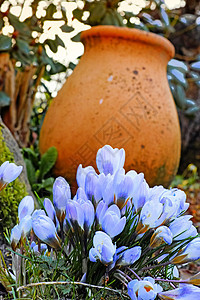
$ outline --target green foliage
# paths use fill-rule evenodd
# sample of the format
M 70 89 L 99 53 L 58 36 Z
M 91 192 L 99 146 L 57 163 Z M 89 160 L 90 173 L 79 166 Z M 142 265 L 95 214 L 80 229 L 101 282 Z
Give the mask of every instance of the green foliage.
M 27 195 L 26 187 L 24 183 L 23 183 L 17 178 L 16 180 L 8 184 L 6 188 L 1 191 L 0 196 L 0 221 L 1 219 L 0 226 L 0 232 L 5 232 L 6 227 L 7 228 L 11 228 L 14 224 L 16 224 L 18 213 L 18 206 L 23 197 Z M 3 139 L 1 131 L 1 127 L 0 129 L 0 154 L 1 152 L 0 161 L 0 166 L 4 161 L 8 160 L 10 162 L 14 162 L 14 157 L 6 145 Z
M 49 148 L 46 153 L 45 153 L 40 157 L 39 151 L 40 150 L 31 148 L 25 148 L 23 149 L 25 164 L 26 162 L 27 172 L 28 178 L 33 191 L 35 192 L 42 197 L 46 196 L 50 196 L 52 189 L 54 179 L 53 177 L 49 177 L 50 173 L 50 172 L 56 161 L 58 153 L 57 154 L 57 149 L 54 147 Z
M 171 182 L 171 187 L 178 187 L 184 190 L 186 190 L 190 187 L 194 186 L 195 184 L 199 186 L 197 187 L 200 188 L 199 178 L 197 168 L 195 165 L 191 164 L 189 164 L 187 168 L 186 168 L 182 174 L 178 175 L 176 175 L 172 183 Z

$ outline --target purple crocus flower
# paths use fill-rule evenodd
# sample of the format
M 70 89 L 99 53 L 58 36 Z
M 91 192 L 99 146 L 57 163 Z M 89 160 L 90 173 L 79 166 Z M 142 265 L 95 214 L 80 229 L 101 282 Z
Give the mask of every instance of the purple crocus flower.
M 83 168 L 81 164 L 78 167 L 76 177 L 77 182 L 78 186 L 83 188 L 84 190 L 85 188 L 85 180 L 88 173 L 92 173 L 96 174 L 96 173 L 93 167 L 91 166 L 89 166 L 85 168 Z
M 97 167 L 100 173 L 104 173 L 106 175 L 110 174 L 112 175 L 116 173 L 119 169 L 123 168 L 125 160 L 125 152 L 123 148 L 121 149 L 116 149 L 118 148 L 113 149 L 110 145 L 105 145 L 105 146 L 99 149 L 97 153 L 96 160 Z
M 112 263 L 116 249 L 116 245 L 113 245 L 111 238 L 105 233 L 101 231 L 97 231 L 94 236 L 93 241 L 93 245 L 94 247 L 90 249 L 89 253 L 89 257 L 90 261 L 95 262 L 98 260 L 100 260 L 104 265 L 108 265 Z
M 21 233 L 21 237 L 26 237 L 30 232 L 32 228 L 32 217 L 30 215 L 26 215 L 20 222 L 19 227 L 20 225 Z
M 83 229 L 84 223 L 84 213 L 83 209 L 80 204 L 76 201 L 72 200 L 68 200 L 67 202 L 66 209 L 66 218 L 69 223 L 73 225 L 76 221 L 77 222 L 79 226 Z
M 180 287 L 175 289 L 159 293 L 159 298 L 163 300 L 168 300 L 166 299 L 175 300 L 199 300 L 200 298 L 200 288 L 196 286 L 189 284 L 181 284 Z
M 200 258 L 200 237 L 197 237 L 190 241 L 186 247 L 177 255 L 172 259 L 172 263 L 175 264 L 182 264 L 190 261 L 197 260 Z
M 0 191 L 4 188 L 5 188 L 7 184 L 13 181 L 19 176 L 22 171 L 23 167 L 22 166 L 18 166 L 13 163 L 9 163 L 9 161 L 5 161 L 0 167 Z
M 173 236 L 171 231 L 170 230 L 167 226 L 161 226 L 157 228 L 153 234 L 150 241 L 150 246 L 151 248 L 155 248 L 159 246 L 164 243 L 168 244 L 169 246 L 172 242 Z
M 54 223 L 57 229 L 58 229 L 60 225 L 59 226 L 59 221 L 58 221 L 54 207 L 50 199 L 46 198 L 45 198 L 43 202 L 43 204 L 47 214 L 51 219 Z
M 121 215 L 120 210 L 117 205 L 113 204 L 106 210 L 105 214 L 102 218 L 101 224 L 103 231 L 104 231 L 112 238 L 116 236 L 122 232 L 125 226 L 126 222 L 126 218 L 125 216 L 121 218 Z
M 19 242 L 21 238 L 21 229 L 19 225 L 20 224 L 18 224 L 14 226 L 11 231 L 11 238 L 10 236 L 11 246 L 14 251 L 15 251 Z
M 57 177 L 53 185 L 53 201 L 57 217 L 60 223 L 61 224 L 62 224 L 65 218 L 66 212 L 66 205 L 68 200 L 71 199 L 71 194 L 70 187 L 66 180 L 62 177 Z
M 156 284 L 154 279 L 150 277 L 145 277 L 144 279 L 140 281 L 137 279 L 135 279 L 129 282 L 127 287 L 128 289 L 128 293 L 131 299 L 134 300 L 153 300 L 156 298 L 157 294 L 161 292 L 162 291 L 162 287 L 160 285 Z
M 121 247 L 118 249 L 117 249 L 119 254 L 117 255 L 116 260 L 117 260 L 116 265 L 121 266 L 126 266 L 131 265 L 140 258 L 141 254 L 141 248 L 140 246 L 136 246 L 129 249 L 124 249 Z M 121 251 L 118 250 L 120 250 L 121 248 Z M 126 246 L 125 248 L 127 248 Z M 123 250 L 125 251 L 122 251 Z
M 38 217 L 37 218 L 33 218 L 32 223 L 33 230 L 36 236 L 42 241 L 52 247 L 57 249 L 61 247 L 58 235 L 57 236 L 56 228 L 53 222 L 48 216 L 44 215 L 38 215 Z
M 21 221 L 25 216 L 30 215 L 31 215 L 34 209 L 34 201 L 32 197 L 30 196 L 25 196 L 21 201 L 18 207 L 18 213 L 19 221 Z
M 193 217 L 190 215 L 185 215 L 175 219 L 170 223 L 169 228 L 171 231 L 173 235 L 173 239 L 176 240 L 182 240 L 187 238 L 192 237 L 197 235 L 197 229 L 192 225 L 192 221 L 189 220 Z
M 100 180 L 99 181 L 100 177 L 98 175 L 92 172 L 89 172 L 86 177 L 85 180 L 85 192 L 87 196 L 88 199 L 93 202 L 95 206 L 96 206 L 98 202 L 102 199 L 102 188 Z

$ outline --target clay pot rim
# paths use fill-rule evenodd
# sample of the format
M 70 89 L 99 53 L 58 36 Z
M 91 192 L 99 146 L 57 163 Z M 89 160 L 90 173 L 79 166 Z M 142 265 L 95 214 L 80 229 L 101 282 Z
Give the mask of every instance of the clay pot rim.
M 175 49 L 173 45 L 170 41 L 163 37 L 156 34 L 138 29 L 125 27 L 120 27 L 109 25 L 98 25 L 100 26 L 95 26 L 89 29 L 82 32 L 81 35 L 81 40 L 85 46 L 86 40 L 91 37 L 111 37 L 134 41 L 139 41 L 143 43 L 150 44 L 157 46 L 161 48 L 167 52 L 169 54 L 170 58 L 173 58 L 175 54 Z

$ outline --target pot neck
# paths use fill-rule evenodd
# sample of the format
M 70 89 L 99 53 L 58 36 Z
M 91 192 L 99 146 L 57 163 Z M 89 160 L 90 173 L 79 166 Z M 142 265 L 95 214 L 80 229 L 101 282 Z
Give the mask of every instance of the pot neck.
M 168 55 L 169 59 L 169 60 L 174 57 L 175 51 L 174 46 L 165 38 L 156 34 L 148 32 L 133 28 L 121 27 L 112 26 L 106 25 L 102 25 L 98 26 L 95 26 L 88 30 L 82 32 L 81 35 L 81 40 L 86 47 L 87 47 L 87 42 L 92 39 L 100 38 L 100 39 L 104 38 L 108 39 L 110 38 L 117 39 L 130 40 L 128 41 L 139 42 L 145 44 L 152 45 L 152 46 L 161 48 Z

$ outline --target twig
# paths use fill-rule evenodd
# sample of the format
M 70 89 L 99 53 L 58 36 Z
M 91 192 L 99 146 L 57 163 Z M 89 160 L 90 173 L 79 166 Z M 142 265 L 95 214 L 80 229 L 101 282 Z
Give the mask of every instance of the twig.
M 103 289 L 111 291 L 115 293 L 117 293 L 121 294 L 121 291 L 112 289 L 108 287 L 98 286 L 90 284 L 80 282 L 72 281 L 52 281 L 50 282 L 43 282 L 33 283 L 18 287 L 17 290 L 17 291 L 30 288 L 31 287 L 39 286 L 50 285 L 65 285 L 69 284 L 74 285 L 72 284 L 79 285 L 92 288 Z

